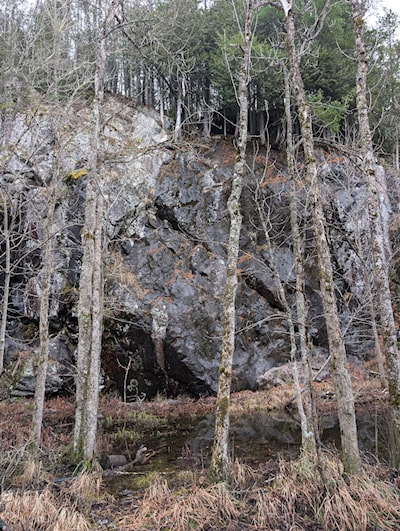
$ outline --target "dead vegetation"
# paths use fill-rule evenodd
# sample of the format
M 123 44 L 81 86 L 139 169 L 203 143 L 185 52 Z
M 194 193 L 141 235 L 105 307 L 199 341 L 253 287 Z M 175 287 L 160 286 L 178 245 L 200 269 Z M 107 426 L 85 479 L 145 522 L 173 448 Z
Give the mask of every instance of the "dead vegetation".
M 69 501 L 63 500 L 52 493 L 48 487 L 40 492 L 31 490 L 21 491 L 14 491 L 3 493 L 1 497 L 0 514 L 9 527 L 14 531 L 36 530 L 45 531 L 63 531 L 67 530 L 82 531 L 89 531 L 92 527 L 86 517 L 78 511 L 74 505 L 70 505 Z
M 162 474 L 152 474 L 150 485 L 142 491 L 137 491 L 129 505 L 117 505 L 115 500 L 102 492 L 101 475 L 97 473 L 84 473 L 55 485 L 50 483 L 41 489 L 14 489 L 1 494 L 0 517 L 15 531 L 38 530 L 42 531 L 119 529 L 129 531 L 155 530 L 164 531 L 171 529 L 178 531 L 196 530 L 203 531 L 217 530 L 236 531 L 276 530 L 365 531 L 394 531 L 399 529 L 400 519 L 399 489 L 384 467 L 365 465 L 362 475 L 350 478 L 343 477 L 341 462 L 335 452 L 324 453 L 325 484 L 312 463 L 301 457 L 291 462 L 278 458 L 273 462 L 260 464 L 257 469 L 236 461 L 231 464 L 231 483 L 208 484 L 203 470 L 180 475 L 182 479 L 170 481 Z
M 189 529 L 204 530 L 283 530 L 366 531 L 379 530 L 386 531 L 399 529 L 400 521 L 399 489 L 392 483 L 378 477 L 374 468 L 366 466 L 362 475 L 349 480 L 343 479 L 341 463 L 335 454 L 325 454 L 326 475 L 329 479 L 327 484 L 323 484 L 320 476 L 312 465 L 303 459 L 289 462 L 280 459 L 275 476 L 266 481 L 262 468 L 257 471 L 236 462 L 232 466 L 232 483 L 228 485 L 221 483 L 204 486 L 197 481 L 183 488 L 170 488 L 166 479 L 161 476 L 156 477 L 152 485 L 146 489 L 140 504 L 136 500 L 131 511 L 118 522 L 119 529 L 139 530 L 144 529 L 185 531 Z
M 68 456 L 72 433 L 74 409 L 72 399 L 57 399 L 46 402 L 43 452 L 39 459 L 30 454 L 28 442 L 31 413 L 30 401 L 0 402 L 0 438 L 2 446 L 0 457 L 0 477 L 1 481 L 0 516 L 13 531 L 78 530 L 104 530 L 108 529 L 132 531 L 158 530 L 251 531 L 285 530 L 298 531 L 394 531 L 400 529 L 400 481 L 389 468 L 379 465 L 375 458 L 369 464 L 365 463 L 362 475 L 350 478 L 344 476 L 339 456 L 332 450 L 324 450 L 324 475 L 320 474 L 314 465 L 302 457 L 292 458 L 271 452 L 270 457 L 246 462 L 234 461 L 231 465 L 230 483 L 211 484 L 207 478 L 207 455 L 197 460 L 190 454 L 186 462 L 183 448 L 181 469 L 172 474 L 147 468 L 145 472 L 122 472 L 140 478 L 128 499 L 111 496 L 108 484 L 101 472 L 78 473 Z M 187 417 L 202 417 L 214 411 L 215 399 L 210 397 L 196 401 L 183 397 L 173 401 L 159 397 L 153 402 L 124 403 L 117 397 L 102 397 L 101 402 L 102 427 L 99 443 L 100 450 L 113 453 L 120 437 L 124 437 L 123 444 L 133 453 L 141 443 L 146 443 L 146 434 L 171 430 L 175 420 Z M 293 388 L 287 385 L 265 392 L 244 392 L 232 395 L 232 416 L 282 411 L 292 398 Z M 359 409 L 378 408 L 380 415 L 384 413 L 387 398 L 376 382 L 362 380 L 354 387 Z M 321 415 L 334 413 L 335 404 L 330 381 L 314 385 Z

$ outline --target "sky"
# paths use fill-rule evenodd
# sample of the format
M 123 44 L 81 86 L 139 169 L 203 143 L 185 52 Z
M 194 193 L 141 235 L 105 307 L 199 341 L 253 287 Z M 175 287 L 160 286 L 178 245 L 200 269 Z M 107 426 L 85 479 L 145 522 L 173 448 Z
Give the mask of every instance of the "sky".
M 400 15 L 400 1 L 398 0 L 382 0 L 382 5 L 392 10 Z
M 400 19 L 400 0 L 378 0 L 377 2 L 371 1 L 369 3 L 370 7 L 369 14 L 366 19 L 367 23 L 372 26 L 375 26 L 378 14 L 382 14 L 382 8 L 386 8 L 391 10 L 395 12 Z M 396 33 L 396 37 L 400 37 L 400 29 Z

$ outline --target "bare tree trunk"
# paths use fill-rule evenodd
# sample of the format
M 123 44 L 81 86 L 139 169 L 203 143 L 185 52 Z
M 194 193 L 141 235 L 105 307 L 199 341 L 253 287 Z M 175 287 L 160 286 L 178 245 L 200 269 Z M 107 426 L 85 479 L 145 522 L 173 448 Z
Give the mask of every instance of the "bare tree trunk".
M 159 108 L 160 122 L 163 128 L 164 126 L 165 128 L 165 109 L 164 96 L 165 98 L 164 89 L 164 82 L 161 76 L 158 78 L 159 94 Z
M 345 472 L 350 473 L 357 473 L 361 467 L 361 461 L 358 447 L 354 400 L 350 377 L 346 368 L 346 351 L 341 331 L 334 288 L 333 274 L 329 247 L 325 227 L 325 220 L 319 187 L 317 165 L 315 155 L 311 110 L 307 101 L 300 68 L 300 64 L 295 45 L 295 37 L 296 33 L 291 1 L 281 0 L 286 17 L 287 45 L 290 65 L 292 85 L 297 101 L 306 167 L 306 181 L 310 194 L 310 206 L 312 214 L 320 275 L 320 286 L 329 346 L 332 361 L 331 365 L 336 394 L 341 437 L 343 460 Z
M 177 85 L 176 110 L 176 117 L 174 133 L 174 139 L 179 140 L 181 136 L 182 125 L 183 105 L 184 81 L 183 77 L 180 80 L 178 76 Z
M 380 321 L 382 332 L 386 364 L 392 419 L 394 427 L 395 445 L 393 452 L 394 464 L 397 468 L 400 464 L 400 360 L 397 342 L 397 335 L 393 312 L 389 281 L 388 258 L 385 248 L 387 246 L 384 223 L 381 213 L 379 196 L 382 192 L 383 182 L 385 178 L 383 169 L 377 166 L 373 147 L 372 136 L 369 123 L 367 96 L 367 81 L 368 65 L 364 37 L 364 10 L 363 3 L 358 0 L 351 0 L 356 44 L 357 69 L 356 97 L 358 116 L 360 148 L 364 173 L 367 185 L 368 197 L 368 207 L 373 258 L 373 273 L 378 300 Z
M 206 78 L 206 84 L 204 90 L 203 118 L 203 137 L 209 138 L 211 134 L 211 129 L 213 114 L 211 107 L 211 90 L 210 81 Z
M 260 110 L 258 115 L 259 117 L 259 127 L 260 145 L 262 146 L 266 146 L 267 144 L 267 136 L 266 132 L 267 130 L 266 117 L 266 113 L 264 110 Z
M 95 81 L 95 95 L 93 105 L 93 132 L 91 140 L 91 150 L 89 163 L 90 171 L 86 191 L 85 224 L 82 234 L 83 253 L 79 295 L 78 314 L 79 337 L 78 344 L 76 386 L 76 404 L 74 438 L 74 450 L 78 456 L 90 462 L 95 459 L 101 351 L 103 311 L 102 239 L 103 211 L 102 180 L 99 165 L 101 122 L 101 106 L 104 95 L 104 80 L 106 61 L 106 42 L 119 0 L 111 0 L 108 5 L 105 16 L 99 31 L 97 45 Z
M 252 25 L 253 5 L 252 0 L 247 0 L 246 18 L 242 46 L 242 57 L 239 78 L 238 96 L 240 113 L 239 120 L 239 132 L 238 147 L 230 196 L 228 200 L 228 209 L 231 219 L 228 247 L 225 288 L 223 300 L 223 309 L 224 315 L 222 348 L 220 360 L 214 437 L 210 469 L 210 476 L 215 479 L 222 480 L 227 479 L 229 458 L 228 451 L 230 396 L 231 390 L 232 365 L 235 346 L 235 303 L 237 287 L 237 266 L 242 218 L 240 210 L 240 200 L 246 163 L 246 159 L 248 116 L 248 91 L 250 59 L 252 39 Z
M 313 458 L 319 448 L 318 428 L 315 408 L 313 399 L 312 384 L 311 355 L 307 338 L 306 323 L 306 305 L 304 293 L 305 277 L 303 265 L 304 251 L 298 221 L 296 174 L 295 169 L 295 160 L 292 117 L 291 110 L 291 91 L 289 73 L 284 65 L 285 89 L 284 99 L 286 120 L 286 135 L 287 141 L 286 145 L 288 172 L 290 183 L 290 216 L 293 246 L 296 280 L 296 316 L 301 356 L 305 379 L 304 392 L 304 411 L 302 411 L 301 397 L 297 396 L 297 399 L 301 422 L 302 436 L 302 448 L 304 455 Z
M 290 345 L 290 357 L 292 364 L 292 372 L 296 395 L 297 408 L 299 413 L 302 436 L 302 446 L 303 454 L 308 457 L 313 458 L 316 448 L 312 418 L 306 415 L 305 407 L 303 407 L 302 392 L 300 386 L 299 373 L 297 359 L 296 333 L 292 314 L 292 310 L 287 299 L 284 286 L 278 272 L 275 257 L 272 251 L 272 244 L 269 233 L 268 226 L 264 211 L 257 190 L 255 199 L 267 247 L 269 250 L 269 262 L 272 273 L 278 288 L 279 299 L 284 309 L 289 331 Z M 306 386 L 306 392 L 310 388 Z M 308 367 L 305 364 L 304 368 Z M 296 256 L 295 260 L 299 258 Z
M 3 294 L 0 333 L 0 376 L 4 369 L 5 342 L 6 338 L 7 324 L 8 308 L 10 292 L 11 264 L 11 243 L 10 239 L 11 237 L 9 225 L 9 217 L 8 213 L 9 203 L 12 208 L 12 201 L 6 192 L 2 192 L 3 212 L 3 234 L 5 245 L 5 256 L 4 279 Z
M 45 396 L 45 387 L 47 374 L 49 350 L 49 309 L 51 282 L 53 267 L 52 247 L 53 239 L 53 233 L 52 235 L 55 207 L 57 182 L 54 176 L 49 191 L 48 209 L 45 222 L 44 233 L 43 267 L 42 271 L 40 309 L 39 332 L 39 337 L 40 343 L 38 356 L 36 360 L 36 379 L 34 399 L 34 408 L 32 420 L 32 443 L 35 450 L 38 450 L 40 446 Z

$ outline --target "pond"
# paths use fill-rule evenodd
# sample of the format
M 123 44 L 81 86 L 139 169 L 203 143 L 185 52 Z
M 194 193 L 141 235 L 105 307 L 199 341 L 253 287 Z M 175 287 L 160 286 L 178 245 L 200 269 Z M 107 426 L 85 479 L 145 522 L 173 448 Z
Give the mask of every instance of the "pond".
M 209 461 L 214 429 L 214 414 L 200 418 L 192 415 L 160 427 L 151 433 L 145 443 L 149 451 L 154 454 L 146 464 L 136 465 L 130 473 L 116 473 L 104 479 L 105 489 L 115 495 L 122 495 L 133 490 L 146 486 L 146 479 L 157 473 L 172 477 L 182 471 L 206 469 Z M 256 412 L 231 417 L 230 444 L 232 458 L 252 465 L 276 459 L 281 455 L 294 458 L 298 455 L 301 443 L 301 431 L 299 425 L 290 414 L 273 415 Z M 388 426 L 385 418 L 373 412 L 368 412 L 358 416 L 357 420 L 360 449 L 366 458 L 385 462 L 388 458 Z M 325 447 L 340 448 L 340 434 L 338 421 L 336 415 L 324 415 L 319 421 L 321 441 Z

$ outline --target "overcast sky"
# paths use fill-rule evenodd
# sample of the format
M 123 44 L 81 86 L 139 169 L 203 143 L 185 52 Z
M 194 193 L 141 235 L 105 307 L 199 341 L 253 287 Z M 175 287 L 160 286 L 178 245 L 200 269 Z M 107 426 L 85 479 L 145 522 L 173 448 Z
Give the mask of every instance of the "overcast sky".
M 399 0 L 383 0 L 382 3 L 385 7 L 389 8 L 396 12 L 400 14 L 400 4 Z

